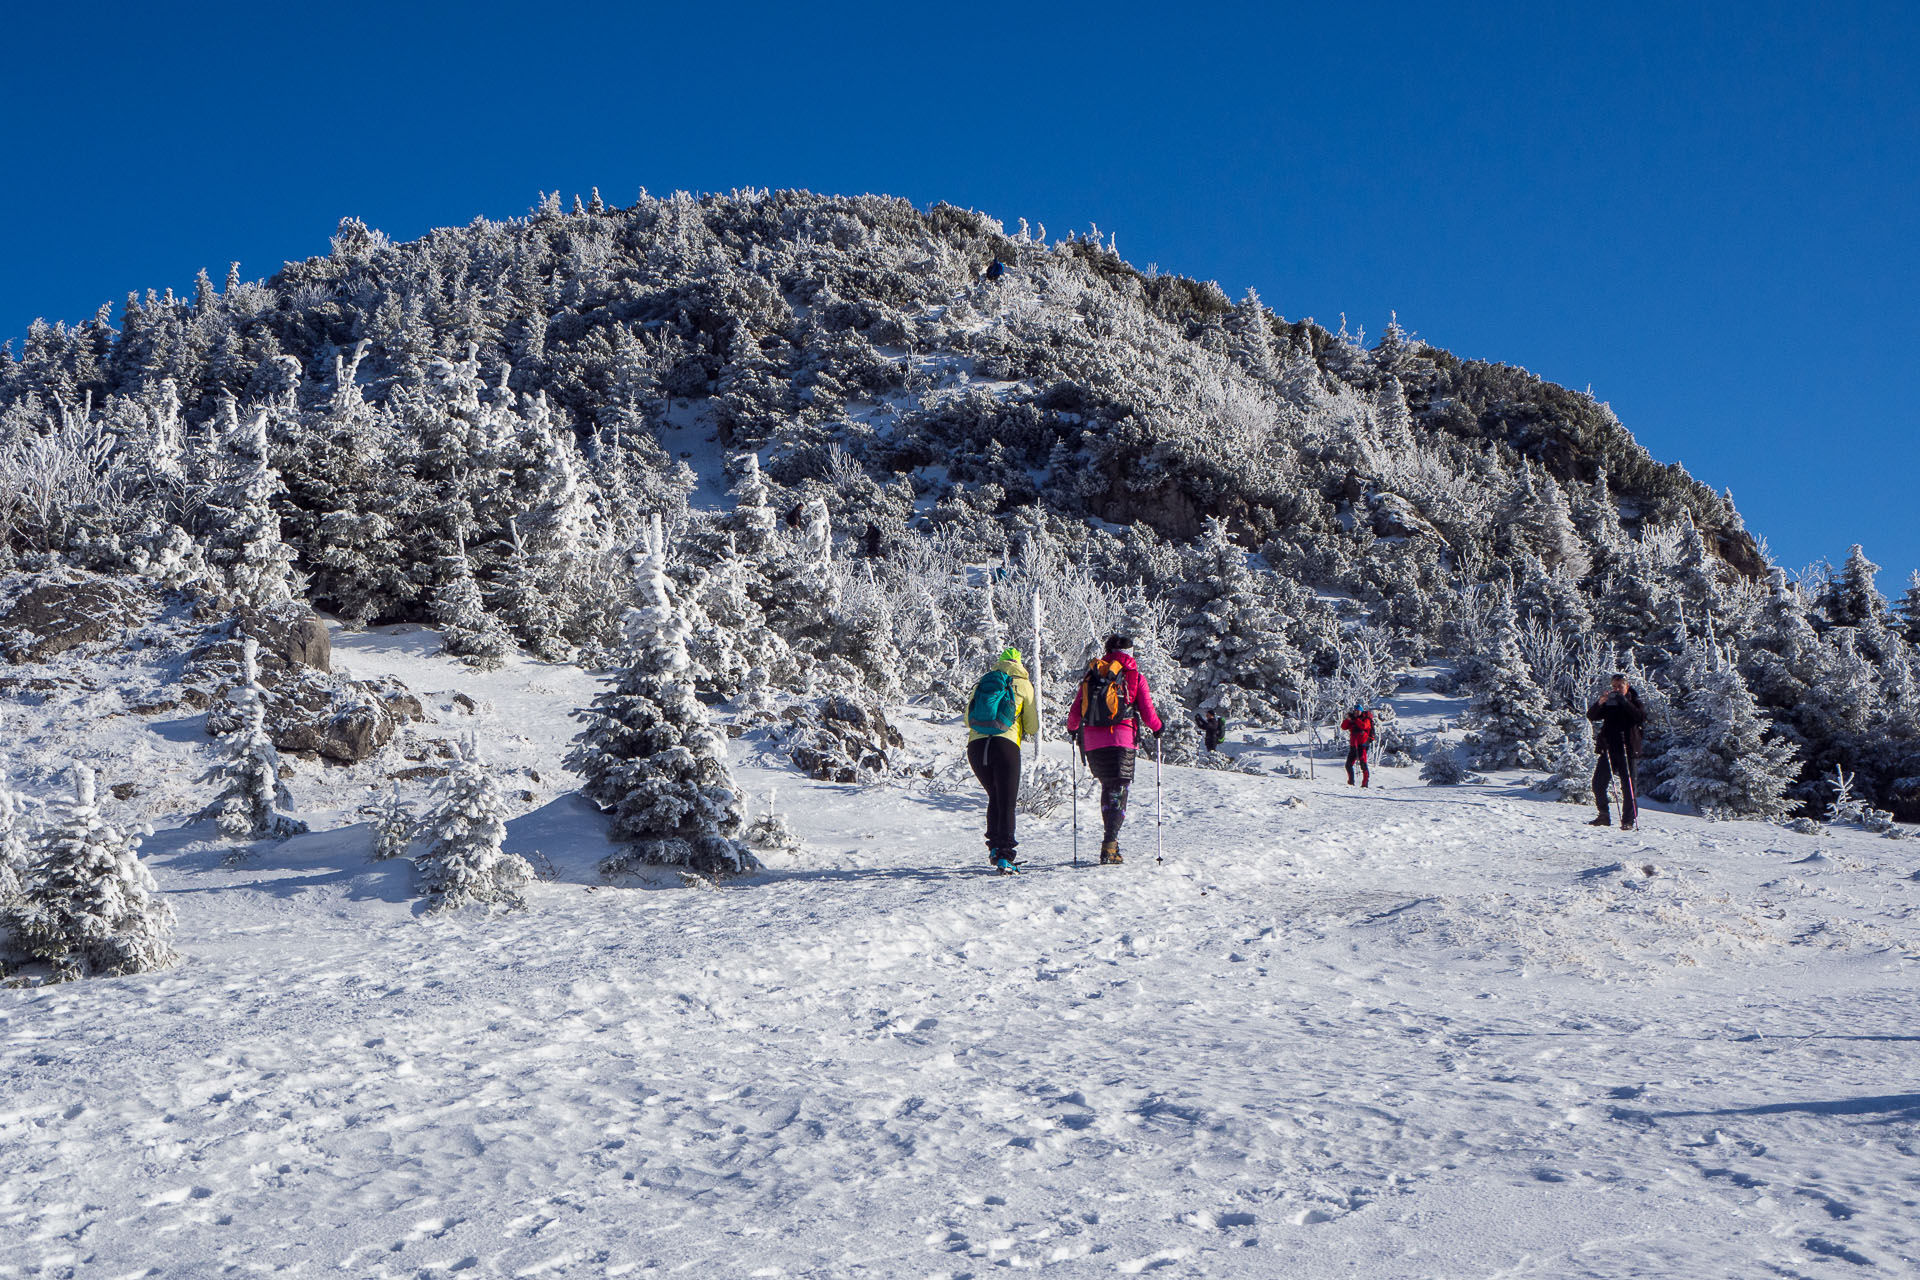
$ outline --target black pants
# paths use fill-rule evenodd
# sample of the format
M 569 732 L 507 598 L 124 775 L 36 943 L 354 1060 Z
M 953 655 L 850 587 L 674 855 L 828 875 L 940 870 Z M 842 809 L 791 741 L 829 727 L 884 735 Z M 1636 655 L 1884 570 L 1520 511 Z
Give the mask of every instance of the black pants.
M 987 736 L 968 743 L 968 759 L 973 772 L 988 794 L 986 841 L 990 850 L 1012 851 L 1018 845 L 1015 835 L 1016 805 L 1020 782 L 1020 748 L 1008 738 Z
M 1137 753 L 1135 749 L 1113 746 L 1086 752 L 1089 770 L 1102 786 L 1100 803 L 1104 841 L 1116 843 L 1125 820 L 1129 788 L 1134 776 Z
M 1620 779 L 1623 795 L 1621 819 L 1623 826 L 1637 822 L 1637 788 L 1633 770 L 1633 762 L 1625 741 L 1603 737 L 1599 745 L 1598 759 L 1593 779 L 1593 788 L 1599 816 L 1604 819 L 1610 818 L 1610 803 L 1609 788 L 1616 773 Z
M 1346 759 L 1346 768 L 1347 780 L 1351 786 L 1354 780 L 1354 768 L 1357 761 L 1361 769 L 1362 785 L 1370 784 L 1370 773 L 1367 761 L 1368 746 L 1364 744 L 1350 744 Z

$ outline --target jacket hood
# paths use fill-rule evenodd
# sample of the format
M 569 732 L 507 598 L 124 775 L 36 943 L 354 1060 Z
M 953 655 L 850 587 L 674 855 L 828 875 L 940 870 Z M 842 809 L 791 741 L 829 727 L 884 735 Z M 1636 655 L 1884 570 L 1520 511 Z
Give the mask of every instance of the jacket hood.
M 1106 659 L 1117 660 L 1127 671 L 1139 671 L 1134 655 L 1130 652 L 1122 650 L 1104 655 Z
M 1017 678 L 1030 681 L 1029 673 L 1020 661 L 1007 659 L 1001 659 L 996 661 L 991 669 L 1003 672 Z

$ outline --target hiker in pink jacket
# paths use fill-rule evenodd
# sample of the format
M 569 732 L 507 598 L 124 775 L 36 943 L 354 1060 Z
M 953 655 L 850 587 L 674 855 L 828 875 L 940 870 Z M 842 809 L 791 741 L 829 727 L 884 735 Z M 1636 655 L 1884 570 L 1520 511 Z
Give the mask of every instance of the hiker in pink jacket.
M 1155 708 L 1146 679 L 1138 670 L 1127 635 L 1110 635 L 1105 641 L 1105 656 L 1091 662 L 1066 716 L 1068 734 L 1079 746 L 1091 772 L 1101 783 L 1101 808 L 1104 832 L 1100 861 L 1104 864 L 1121 863 L 1118 836 L 1125 818 L 1128 787 L 1133 779 L 1142 723 L 1158 738 L 1164 726 Z

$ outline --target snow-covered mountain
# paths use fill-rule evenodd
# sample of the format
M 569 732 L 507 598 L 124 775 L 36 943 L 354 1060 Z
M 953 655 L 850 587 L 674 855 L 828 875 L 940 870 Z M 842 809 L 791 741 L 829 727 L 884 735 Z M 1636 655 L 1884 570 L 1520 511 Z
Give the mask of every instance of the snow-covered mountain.
M 549 659 L 610 652 L 626 600 L 624 558 L 650 511 L 667 517 L 682 583 L 731 632 L 756 625 L 712 585 L 730 489 L 757 460 L 754 502 L 790 519 L 817 500 L 838 548 L 875 553 L 823 610 L 749 571 L 740 587 L 787 650 L 717 658 L 712 692 L 730 696 L 753 665 L 797 692 L 819 671 L 882 695 L 933 698 L 984 607 L 966 566 L 997 562 L 1036 581 L 1080 576 L 1051 618 L 1063 675 L 1115 611 L 1161 631 L 1168 676 L 1188 704 L 1269 720 L 1304 713 L 1363 625 L 1403 658 L 1449 653 L 1471 678 L 1499 645 L 1497 596 L 1511 597 L 1517 638 L 1560 734 L 1581 737 L 1573 674 L 1636 665 L 1658 688 L 1649 783 L 1676 798 L 1705 794 L 1679 774 L 1735 747 L 1707 738 L 1689 700 L 1754 699 L 1766 729 L 1791 752 L 1789 804 L 1824 805 L 1835 766 L 1852 770 L 1860 796 L 1920 818 L 1920 731 L 1913 688 L 1920 585 L 1890 611 L 1865 556 L 1792 576 L 1773 573 L 1727 497 L 1650 458 L 1602 404 L 1512 368 L 1457 359 L 1390 324 L 1373 346 L 1191 280 L 1136 271 L 1094 232 L 1061 240 L 944 205 L 923 212 L 900 200 L 750 191 L 641 200 L 625 210 L 548 198 L 526 219 L 446 230 L 400 245 L 347 219 L 328 256 L 288 265 L 268 282 L 203 279 L 194 299 L 130 295 L 122 314 L 75 328 L 36 325 L 19 353 L 0 351 L 0 566 L 74 565 L 236 590 L 262 606 L 299 596 L 351 622 L 437 619 L 475 657 L 516 642 Z M 782 531 L 741 529 L 734 536 L 764 561 Z

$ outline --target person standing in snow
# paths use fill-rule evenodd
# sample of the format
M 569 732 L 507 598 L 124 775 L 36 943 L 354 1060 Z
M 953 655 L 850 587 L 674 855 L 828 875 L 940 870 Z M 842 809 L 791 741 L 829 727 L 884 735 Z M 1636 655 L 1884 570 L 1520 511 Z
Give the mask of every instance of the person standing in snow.
M 1035 691 L 1017 648 L 1007 647 L 976 686 L 968 706 L 968 761 L 988 796 L 986 840 L 991 864 L 1005 875 L 1014 872 L 1016 805 L 1021 775 L 1022 738 L 1039 733 L 1039 713 Z
M 1621 831 L 1635 830 L 1638 808 L 1634 764 L 1641 754 L 1643 727 L 1648 716 L 1643 701 L 1622 672 L 1611 676 L 1611 690 L 1590 706 L 1587 715 L 1596 725 L 1596 750 L 1598 758 L 1592 783 L 1599 816 L 1588 825 L 1611 826 L 1609 786 L 1616 774 L 1623 788 Z
M 1216 710 L 1209 710 L 1195 717 L 1196 723 L 1202 734 L 1205 750 L 1210 754 L 1215 752 L 1224 739 L 1226 728 L 1225 722 Z
M 1361 772 L 1360 787 L 1365 788 L 1371 784 L 1368 755 L 1375 731 L 1373 717 L 1363 703 L 1356 701 L 1339 727 L 1349 735 L 1349 749 L 1346 759 L 1347 784 L 1353 785 L 1355 763 L 1359 765 Z
M 1067 735 L 1077 743 L 1093 776 L 1100 781 L 1103 836 L 1100 859 L 1102 864 L 1121 864 L 1118 837 L 1125 819 L 1128 789 L 1133 779 L 1142 723 L 1157 737 L 1164 730 L 1145 678 L 1136 665 L 1130 637 L 1116 634 L 1106 637 L 1104 657 L 1092 660 L 1067 713 Z

